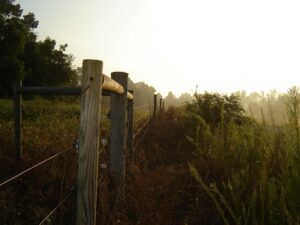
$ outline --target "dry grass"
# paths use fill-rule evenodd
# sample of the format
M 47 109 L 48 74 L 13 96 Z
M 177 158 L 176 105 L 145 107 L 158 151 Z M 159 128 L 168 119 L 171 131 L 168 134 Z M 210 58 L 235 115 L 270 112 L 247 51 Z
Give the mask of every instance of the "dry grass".
M 152 121 L 148 132 L 135 153 L 135 157 L 127 157 L 125 195 L 121 196 L 116 189 L 112 189 L 109 184 L 109 172 L 100 168 L 97 208 L 97 224 L 181 225 L 206 224 L 246 224 L 250 225 L 299 224 L 299 204 L 300 200 L 297 187 L 300 183 L 295 160 L 292 165 L 289 153 L 292 146 L 286 137 L 288 130 L 268 127 L 254 123 L 243 126 L 237 126 L 231 123 L 226 124 L 213 132 L 205 122 L 196 115 L 188 113 L 183 109 L 170 109 L 166 112 L 159 112 L 156 123 Z M 0 197 L 0 224 L 36 224 L 50 212 L 76 182 L 76 152 L 70 151 L 63 156 L 19 179 L 1 188 Z M 78 132 L 78 106 L 59 103 L 48 105 L 50 111 L 41 113 L 42 103 L 40 109 L 36 109 L 37 104 L 31 105 L 35 115 L 30 116 L 28 102 L 27 115 L 24 125 L 24 162 L 21 168 L 16 166 L 13 160 L 12 137 L 12 124 L 11 119 L 0 120 L 0 140 L 1 180 L 73 144 Z M 47 224 L 75 224 L 76 198 L 74 194 L 51 218 Z M 108 146 L 101 146 L 100 163 L 109 163 Z M 102 126 L 102 136 L 108 137 L 107 129 Z M 2 111 L 2 118 L 10 114 Z M 51 117 L 53 111 L 62 112 Z M 2 104 L 9 106 L 7 102 Z

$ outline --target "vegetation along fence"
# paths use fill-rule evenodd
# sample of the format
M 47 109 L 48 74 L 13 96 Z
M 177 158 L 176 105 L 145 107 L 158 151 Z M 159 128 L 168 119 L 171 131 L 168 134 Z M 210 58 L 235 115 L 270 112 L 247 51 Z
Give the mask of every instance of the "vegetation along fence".
M 80 124 L 79 139 L 77 143 L 78 151 L 78 179 L 77 183 L 74 187 L 48 215 L 45 219 L 39 223 L 42 224 L 54 213 L 75 190 L 77 190 L 77 207 L 76 220 L 77 225 L 86 224 L 94 225 L 96 222 L 96 210 L 97 190 L 99 146 L 100 134 L 101 108 L 102 96 L 111 96 L 110 120 L 109 171 L 111 175 L 111 181 L 117 190 L 124 191 L 125 171 L 125 152 L 133 157 L 135 149 L 146 133 L 151 119 L 155 120 L 157 112 L 157 96 L 154 94 L 153 111 L 141 117 L 134 121 L 134 109 L 144 108 L 152 105 L 147 104 L 134 107 L 133 100 L 133 91 L 127 91 L 128 74 L 124 72 L 113 72 L 110 78 L 102 73 L 103 62 L 98 60 L 83 60 L 83 67 L 81 87 L 73 88 L 43 87 L 22 87 L 22 81 L 16 81 L 14 89 L 14 110 L 15 132 L 15 154 L 16 160 L 20 163 L 22 160 L 22 133 L 21 129 L 22 119 L 22 95 L 81 95 L 80 118 Z M 47 162 L 61 155 L 71 149 L 66 149 L 44 160 L 8 179 L 0 183 L 0 187 Z M 142 119 L 147 122 L 137 128 L 134 134 L 134 123 Z M 162 99 L 160 99 L 159 109 L 162 110 L 164 106 Z M 138 141 L 136 137 L 140 137 Z

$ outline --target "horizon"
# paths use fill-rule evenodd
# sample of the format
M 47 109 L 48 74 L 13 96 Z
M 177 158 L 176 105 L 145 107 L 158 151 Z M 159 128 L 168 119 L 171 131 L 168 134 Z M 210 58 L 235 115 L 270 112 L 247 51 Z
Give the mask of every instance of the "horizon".
M 130 0 L 125 2 L 116 0 L 108 1 L 73 1 L 69 0 L 61 1 L 31 1 L 19 0 L 15 2 L 20 4 L 25 13 L 30 12 L 34 13 L 40 24 L 36 30 L 39 40 L 43 39 L 48 36 L 56 40 L 58 44 L 68 43 L 67 52 L 73 54 L 75 58 L 74 64 L 80 66 L 83 59 L 90 57 L 104 61 L 104 73 L 109 74 L 113 71 L 126 71 L 134 82 L 142 81 L 152 86 L 165 97 L 170 90 L 177 97 L 184 93 L 192 93 L 198 84 L 199 92 L 207 91 L 211 92 L 230 93 L 243 90 L 249 92 L 267 92 L 274 89 L 284 93 L 292 86 L 300 86 L 300 32 L 297 28 L 300 20 L 300 3 L 296 1 L 263 1 L 241 2 L 234 0 L 223 2 L 219 0 L 207 2 L 190 0 L 186 1 Z

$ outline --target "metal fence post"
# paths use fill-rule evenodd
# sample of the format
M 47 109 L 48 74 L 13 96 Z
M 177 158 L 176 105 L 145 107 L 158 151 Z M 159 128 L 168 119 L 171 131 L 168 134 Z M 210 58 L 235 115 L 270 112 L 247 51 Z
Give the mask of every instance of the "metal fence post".
M 128 105 L 127 104 L 128 122 L 127 120 L 128 124 L 127 140 L 127 144 L 128 152 L 131 158 L 135 157 L 134 156 L 133 139 L 134 122 L 133 117 L 133 107 L 134 103 L 132 98 L 132 100 L 129 99 L 127 103 Z M 133 94 L 133 90 L 129 90 L 130 93 Z
M 116 188 L 120 188 L 121 193 L 123 190 L 125 178 L 125 159 L 124 154 L 126 151 L 126 131 L 127 109 L 127 92 L 128 74 L 123 72 L 114 72 L 111 74 L 111 78 L 123 86 L 124 90 L 123 94 L 119 94 L 111 93 L 111 114 L 110 137 L 110 172 L 112 176 L 112 180 L 113 184 Z
M 19 90 L 22 86 L 22 81 L 18 80 L 17 79 L 14 83 L 14 119 L 15 145 L 15 157 L 18 162 L 21 162 L 22 158 L 22 96 L 23 95 L 19 94 Z
M 103 65 L 102 61 L 96 60 L 83 60 L 83 66 L 81 99 L 80 118 L 80 135 L 79 144 L 78 167 L 77 201 L 77 212 L 76 225 L 96 225 L 96 210 L 97 192 L 98 166 L 99 145 L 100 125 L 102 90 L 102 69 Z

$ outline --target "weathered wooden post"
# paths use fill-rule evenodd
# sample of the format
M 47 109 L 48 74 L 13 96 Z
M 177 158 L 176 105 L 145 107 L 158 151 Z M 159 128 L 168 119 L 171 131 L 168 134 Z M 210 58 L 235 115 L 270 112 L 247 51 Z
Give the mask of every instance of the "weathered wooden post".
M 164 111 L 165 109 L 164 102 L 163 100 L 162 107 Z
M 159 107 L 159 111 L 162 111 L 162 98 L 160 98 Z
M 128 74 L 123 72 L 114 72 L 111 74 L 111 78 L 123 86 L 124 90 L 123 94 L 119 94 L 113 93 L 111 95 L 111 113 L 110 136 L 110 172 L 112 176 L 112 181 L 114 186 L 122 191 L 125 179 L 125 159 L 124 154 L 126 150 L 126 131 L 127 109 L 127 92 Z
M 154 109 L 153 114 L 154 120 L 156 120 L 157 108 L 157 94 L 154 94 L 154 107 L 153 111 Z
M 22 86 L 22 81 L 20 80 L 16 80 L 14 83 L 14 119 L 15 145 L 15 157 L 18 162 L 21 162 L 22 158 L 22 96 L 23 95 L 19 94 L 19 90 Z
M 103 65 L 102 61 L 96 60 L 84 60 L 83 63 L 82 86 L 80 116 L 80 135 L 79 144 L 78 167 L 77 201 L 77 212 L 76 225 L 96 225 L 96 207 L 97 195 L 98 163 L 99 147 L 100 125 L 102 90 L 102 71 Z
M 133 106 L 134 104 L 133 99 L 128 99 L 127 106 L 127 110 L 128 116 L 127 120 L 128 125 L 127 140 L 127 146 L 128 152 L 131 158 L 135 157 L 134 156 L 134 151 L 133 142 L 134 138 L 133 137 L 134 128 L 133 111 Z M 130 93 L 133 94 L 133 90 L 129 90 Z

